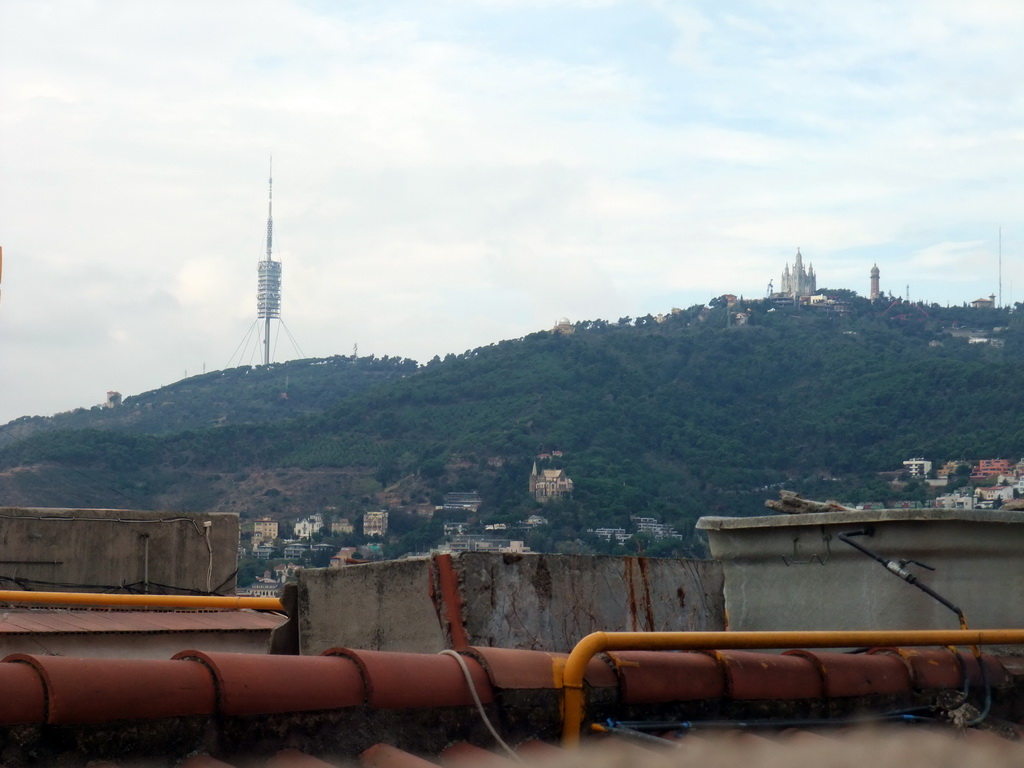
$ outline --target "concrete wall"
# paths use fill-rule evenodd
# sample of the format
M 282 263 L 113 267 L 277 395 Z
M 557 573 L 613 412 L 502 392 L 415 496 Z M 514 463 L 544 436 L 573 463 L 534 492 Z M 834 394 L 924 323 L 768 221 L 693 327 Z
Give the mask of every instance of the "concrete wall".
M 225 594 L 234 594 L 238 541 L 238 516 L 234 514 L 193 514 L 113 510 L 19 508 L 5 507 L 0 510 L 0 589 L 18 589 L 19 579 L 36 591 L 107 591 L 125 584 L 142 593 L 148 580 L 150 593 L 162 593 L 160 585 L 205 592 L 208 586 Z M 206 534 L 205 523 L 210 522 L 209 538 Z
M 584 635 L 597 630 L 712 630 L 725 628 L 721 568 L 712 561 L 604 556 L 517 555 L 482 553 L 464 553 L 423 559 L 352 566 L 339 569 L 306 569 L 300 573 L 298 585 L 299 646 L 302 654 L 320 653 L 333 646 L 402 651 L 434 652 L 461 644 L 568 652 Z
M 723 566 L 725 604 L 731 630 L 958 629 L 957 615 L 915 587 L 887 571 L 881 564 L 838 539 L 836 534 L 873 526 L 874 535 L 856 540 L 889 560 L 914 559 L 936 568 L 934 572 L 910 563 L 907 567 L 919 580 L 962 609 L 971 629 L 1024 628 L 1024 557 L 1024 512 L 951 510 L 878 510 L 736 518 L 705 517 L 697 525 L 708 534 L 712 554 Z
M 459 558 L 455 568 L 460 572 L 466 629 L 476 645 L 544 650 L 568 651 L 584 636 L 595 631 L 638 631 L 703 630 L 724 628 L 721 575 L 717 564 L 707 561 L 607 556 L 557 556 L 553 555 L 495 556 L 468 552 Z
M 263 631 L 227 631 L 167 632 L 163 631 L 124 633 L 86 632 L 64 633 L 38 633 L 18 635 L 0 635 L 0 653 L 4 656 L 17 653 L 75 657 L 166 660 L 182 650 L 200 650 L 206 652 L 224 652 L 262 654 L 267 652 L 273 630 L 269 628 Z

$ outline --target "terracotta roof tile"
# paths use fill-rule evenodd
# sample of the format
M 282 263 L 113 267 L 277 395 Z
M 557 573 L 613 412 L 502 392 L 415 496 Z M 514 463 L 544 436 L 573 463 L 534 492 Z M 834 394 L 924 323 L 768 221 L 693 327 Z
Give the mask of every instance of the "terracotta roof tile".
M 466 742 L 458 742 L 443 750 L 440 755 L 441 763 L 448 768 L 504 768 L 519 765 L 519 761 L 498 754 Z
M 451 656 L 381 651 L 367 651 L 339 648 L 325 651 L 326 656 L 344 657 L 355 663 L 361 671 L 366 685 L 368 703 L 371 708 L 382 709 L 471 706 L 474 702 L 459 662 Z M 494 695 L 490 680 L 484 670 L 473 657 L 463 657 L 471 676 L 477 693 L 483 703 L 493 702 Z
M 46 716 L 46 694 L 42 679 L 31 666 L 26 664 L 0 663 L 0 690 L 4 691 L 0 699 L 0 724 L 23 724 L 43 722 Z
M 43 680 L 47 701 L 46 722 L 53 725 L 92 723 L 214 714 L 217 708 L 212 678 L 200 665 L 175 661 L 126 659 L 80 658 L 15 654 L 5 658 L 3 663 L 19 663 L 31 666 Z
M 725 680 L 722 668 L 715 658 L 703 653 L 672 653 L 649 651 L 623 651 L 606 654 L 612 661 L 621 681 L 622 703 L 652 703 L 719 698 L 725 694 Z
M 294 748 L 288 748 L 280 751 L 268 759 L 265 764 L 265 768 L 335 768 L 334 764 L 325 761 Z
M 174 656 L 175 660 L 192 660 L 200 662 L 210 670 L 216 683 L 220 713 L 230 716 L 337 709 L 358 706 L 365 702 L 365 688 L 359 668 L 348 658 L 325 656 L 290 656 L 235 653 L 211 653 L 199 651 L 183 651 Z
M 502 689 L 545 689 L 560 688 L 562 684 L 562 673 L 568 654 L 540 651 L 483 647 L 470 647 L 465 653 L 479 661 L 486 670 L 495 688 Z M 586 667 L 585 682 L 592 687 L 614 687 L 618 684 L 614 671 L 600 659 L 594 657 Z
M 360 756 L 360 763 L 367 768 L 436 768 L 436 764 L 386 744 L 377 744 L 364 751 Z
M 95 659 L 14 654 L 0 662 L 0 744 L 7 764 L 20 764 L 19 749 L 75 765 L 55 738 L 83 744 L 80 761 L 136 762 L 155 753 L 194 768 L 265 764 L 270 767 L 339 765 L 359 758 L 365 766 L 428 765 L 414 750 L 450 765 L 507 764 L 477 715 L 458 659 L 443 655 L 336 649 L 320 657 L 182 651 L 171 660 Z M 761 731 L 741 730 L 733 743 L 748 746 L 817 741 L 806 734 L 813 722 L 839 727 L 850 721 L 818 714 L 855 710 L 820 706 L 822 701 L 858 701 L 867 707 L 880 696 L 926 694 L 918 701 L 933 702 L 935 689 L 962 692 L 961 666 L 967 671 L 974 710 L 964 710 L 966 720 L 976 719 L 989 690 L 994 718 L 1016 718 L 1024 708 L 1024 686 L 995 657 L 983 656 L 984 678 L 972 653 L 880 649 L 871 654 L 719 652 L 715 653 L 619 652 L 595 662 L 590 718 L 602 711 L 622 711 L 660 722 L 656 726 L 670 733 L 685 730 L 677 712 L 695 712 L 713 722 L 695 721 L 697 736 L 672 737 L 690 753 L 705 742 L 699 729 L 738 725 L 729 712 L 754 712 L 779 728 L 790 728 L 782 738 L 764 739 Z M 535 736 L 553 739 L 558 727 L 560 654 L 475 648 L 461 656 L 494 725 L 526 761 L 534 762 L 563 753 Z M 155 729 L 149 753 L 135 754 L 113 743 L 147 747 L 148 728 Z M 811 702 L 811 706 L 793 708 L 793 702 Z M 126 743 L 121 731 L 134 735 Z
M 731 650 L 710 652 L 722 665 L 725 672 L 726 693 L 731 698 L 739 700 L 786 699 L 804 699 L 821 698 L 824 692 L 821 677 L 813 662 L 804 657 L 780 655 Z
M 791 650 L 782 655 L 798 656 L 811 660 L 821 676 L 823 695 L 829 698 L 839 698 L 885 694 L 905 693 L 912 690 L 910 672 L 900 658 L 885 655 L 848 654 L 831 652 Z

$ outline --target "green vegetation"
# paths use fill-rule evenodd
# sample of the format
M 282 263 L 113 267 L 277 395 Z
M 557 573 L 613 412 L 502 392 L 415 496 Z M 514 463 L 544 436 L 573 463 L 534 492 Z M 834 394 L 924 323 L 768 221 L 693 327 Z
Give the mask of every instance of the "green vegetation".
M 657 324 L 652 317 L 578 323 L 572 336 L 540 332 L 417 366 L 413 361 L 337 358 L 206 374 L 133 399 L 114 411 L 88 411 L 48 425 L 0 449 L 0 503 L 228 510 L 287 518 L 331 508 L 351 516 L 370 506 L 437 503 L 444 492 L 476 489 L 482 495 L 481 522 L 515 523 L 538 509 L 527 493 L 527 477 L 538 453 L 558 449 L 565 455 L 547 466 L 564 468 L 575 483 L 575 497 L 543 507 L 552 524 L 531 531 L 526 544 L 542 550 L 611 546 L 584 536 L 588 527 L 629 527 L 630 514 L 657 518 L 684 533 L 683 542 L 647 542 L 648 551 L 697 551 L 692 524 L 700 514 L 757 514 L 781 486 L 814 497 L 859 502 L 893 496 L 879 472 L 898 470 L 911 455 L 940 460 L 1020 456 L 1024 451 L 1024 413 L 1016 405 L 1016 384 L 1024 370 L 1024 312 L 875 304 L 846 293 L 844 311 L 744 303 L 731 309 L 748 313 L 747 325 L 737 326 L 723 300 L 678 313 Z M 405 522 L 386 549 L 391 555 L 428 546 L 440 537 L 440 525 Z M 142 413 L 122 425 L 103 420 L 119 414 Z M 970 343 L 968 329 L 999 344 Z M 283 378 L 289 379 L 287 401 L 279 398 Z M 913 485 L 906 493 L 923 498 L 926 489 Z

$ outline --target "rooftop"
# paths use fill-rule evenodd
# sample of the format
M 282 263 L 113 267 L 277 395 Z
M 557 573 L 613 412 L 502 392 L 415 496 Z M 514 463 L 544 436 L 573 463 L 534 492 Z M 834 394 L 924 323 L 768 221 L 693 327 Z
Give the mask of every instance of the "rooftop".
M 184 650 L 167 659 L 97 659 L 15 654 L 0 662 L 0 682 L 7 693 L 0 705 L 0 744 L 6 765 L 50 764 L 211 765 L 430 765 L 416 758 L 470 766 L 510 749 L 534 762 L 556 754 L 561 721 L 563 655 L 537 651 L 469 647 L 459 653 L 421 654 L 336 648 L 317 656 L 218 653 Z M 848 738 L 866 723 L 918 728 L 910 737 L 945 743 L 971 725 L 989 736 L 1015 737 L 1021 729 L 1010 721 L 1022 703 L 1019 673 L 1024 659 L 999 659 L 942 649 L 881 648 L 858 654 L 800 651 L 773 654 L 742 651 L 607 653 L 590 661 L 585 676 L 588 721 L 630 743 L 665 750 L 664 765 L 709 765 L 690 759 L 707 748 L 705 738 L 727 726 L 736 733 L 777 735 L 795 727 L 803 734 L 823 726 Z M 1015 744 L 999 742 L 1000 754 L 1020 760 L 1024 751 Z M 771 744 L 761 736 L 748 746 Z

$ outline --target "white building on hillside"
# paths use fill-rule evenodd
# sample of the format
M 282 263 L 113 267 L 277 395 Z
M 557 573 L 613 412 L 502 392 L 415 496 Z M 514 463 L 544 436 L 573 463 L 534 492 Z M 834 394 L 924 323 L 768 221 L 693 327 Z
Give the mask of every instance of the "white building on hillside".
M 297 521 L 294 526 L 294 536 L 300 540 L 309 540 L 313 535 L 323 529 L 323 517 L 319 512 L 307 518 Z

